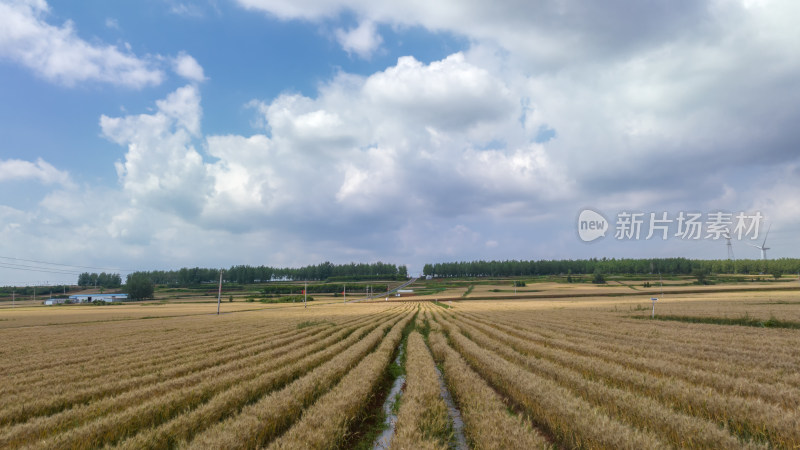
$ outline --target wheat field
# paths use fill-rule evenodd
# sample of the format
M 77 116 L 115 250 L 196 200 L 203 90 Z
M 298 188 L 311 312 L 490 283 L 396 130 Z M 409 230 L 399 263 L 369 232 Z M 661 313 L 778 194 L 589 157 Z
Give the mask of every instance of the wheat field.
M 214 305 L 119 306 L 75 308 L 34 308 L 0 311 L 0 374 L 0 448 L 371 448 L 387 386 L 398 369 L 405 373 L 405 386 L 398 397 L 392 448 L 526 448 L 797 448 L 800 442 L 800 330 L 794 329 L 648 319 L 650 311 L 628 300 L 607 299 L 573 301 L 469 301 L 444 304 L 388 302 L 247 309 L 238 306 L 217 317 Z M 711 316 L 720 311 L 750 311 L 753 316 L 781 314 L 791 301 L 722 304 L 727 300 L 693 298 L 664 305 L 669 312 Z M 445 393 L 452 397 L 452 406 L 444 402 Z

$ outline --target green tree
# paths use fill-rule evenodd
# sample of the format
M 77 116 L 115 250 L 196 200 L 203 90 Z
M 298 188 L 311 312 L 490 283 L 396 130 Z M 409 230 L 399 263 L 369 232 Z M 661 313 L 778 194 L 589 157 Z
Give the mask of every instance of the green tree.
M 697 283 L 703 285 L 707 284 L 708 283 L 706 279 L 707 275 L 709 274 L 709 270 L 704 268 L 696 268 L 692 270 L 692 277 L 693 275 L 697 279 Z
M 592 283 L 597 284 L 605 284 L 606 282 L 604 275 L 598 270 L 596 270 L 593 277 Z
M 153 298 L 154 290 L 154 284 L 146 274 L 142 273 L 135 273 L 128 275 L 124 291 L 128 293 L 130 299 L 136 300 L 140 300 L 148 298 Z

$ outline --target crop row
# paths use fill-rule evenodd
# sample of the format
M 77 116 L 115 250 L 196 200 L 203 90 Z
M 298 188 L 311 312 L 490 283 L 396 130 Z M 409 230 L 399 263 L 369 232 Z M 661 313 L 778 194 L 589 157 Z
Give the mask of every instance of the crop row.
M 44 396 L 35 400 L 29 398 L 10 403 L 16 406 L 0 411 L 0 423 L 14 423 L 23 422 L 31 417 L 52 415 L 76 405 L 89 404 L 113 395 L 115 405 L 120 405 L 128 397 L 146 399 L 142 394 L 156 395 L 176 386 L 190 384 L 192 380 L 209 378 L 209 374 L 229 372 L 239 367 L 247 367 L 281 356 L 317 339 L 329 336 L 333 330 L 322 330 L 319 336 L 311 335 L 299 340 L 293 340 L 291 336 L 266 342 L 237 351 L 232 351 L 222 357 L 218 355 L 206 355 L 195 350 L 196 357 L 179 365 L 154 366 L 151 372 L 140 376 L 131 377 L 125 376 L 124 368 L 110 376 L 110 381 L 83 389 L 68 390 L 63 394 Z M 32 389 L 29 395 L 42 394 Z M 84 416 L 84 420 L 92 417 Z M 94 403 L 95 407 L 101 403 Z
M 759 446 L 764 443 L 780 447 L 791 447 L 800 444 L 800 419 L 794 409 L 788 409 L 761 399 L 754 390 L 749 398 L 725 392 L 724 388 L 715 388 L 690 382 L 691 376 L 676 374 L 666 376 L 645 368 L 647 361 L 638 361 L 628 355 L 595 350 L 592 342 L 583 342 L 582 346 L 568 346 L 564 342 L 570 339 L 567 335 L 542 337 L 537 326 L 530 325 L 529 332 L 507 315 L 500 321 L 495 315 L 471 313 L 454 315 L 438 314 L 448 332 L 449 341 L 473 367 L 495 387 L 527 409 L 540 424 L 568 446 L 586 444 L 604 446 L 608 443 L 585 436 L 574 427 L 570 436 L 552 417 L 539 416 L 532 401 L 535 394 L 522 388 L 527 383 L 535 382 L 544 393 L 562 392 L 595 408 L 593 415 L 602 415 L 654 440 L 651 444 L 703 447 Z M 624 442 L 633 442 L 630 432 L 620 429 L 616 436 L 625 436 Z M 778 400 L 778 395 L 768 396 L 772 400 Z
M 365 415 L 365 408 L 374 394 L 400 342 L 404 328 L 415 316 L 410 312 L 406 317 L 394 326 L 382 340 L 377 349 L 358 363 L 338 384 L 304 412 L 301 419 L 284 434 L 270 444 L 267 448 L 274 449 L 322 448 L 340 448 L 346 441 L 352 424 Z
M 548 441 L 525 419 L 519 416 L 509 414 L 501 396 L 491 388 L 481 376 L 469 367 L 464 359 L 448 345 L 442 334 L 433 326 L 429 338 L 435 358 L 442 363 L 447 385 L 457 402 L 466 427 L 465 434 L 474 448 L 522 448 L 529 449 L 550 447 Z
M 400 407 L 398 411 L 395 435 L 391 442 L 392 448 L 409 449 L 413 448 L 424 449 L 448 449 L 450 423 L 447 407 L 440 393 L 438 378 L 433 359 L 425 343 L 421 334 L 415 331 L 410 334 L 407 341 L 405 369 L 407 374 L 405 386 Z
M 148 369 L 137 370 L 131 366 L 144 364 L 140 355 L 134 355 L 124 361 L 132 361 L 128 365 L 121 361 L 116 367 L 103 365 L 99 367 L 93 367 L 91 375 L 85 374 L 79 378 L 78 382 L 71 382 L 71 374 L 67 371 L 57 375 L 65 381 L 58 383 L 51 383 L 59 386 L 59 390 L 46 390 L 33 385 L 21 394 L 4 396 L 0 413 L 0 424 L 21 422 L 33 416 L 52 414 L 68 408 L 77 403 L 86 403 L 111 395 L 118 395 L 133 389 L 141 389 L 145 386 L 168 379 L 173 379 L 192 374 L 237 361 L 242 361 L 258 357 L 262 359 L 275 357 L 292 350 L 294 346 L 329 335 L 333 330 L 316 329 L 294 335 L 290 332 L 272 337 L 255 336 L 255 343 L 248 339 L 244 344 L 236 341 L 212 345 L 210 349 L 204 347 L 202 352 L 198 352 L 196 347 L 179 358 L 171 358 L 165 361 L 157 357 Z M 111 381 L 98 384 L 96 379 L 107 379 Z M 151 354 L 162 354 L 155 349 L 150 349 Z M 88 377 L 92 382 L 80 382 Z
M 284 386 L 321 364 L 325 363 L 359 342 L 364 335 L 390 321 L 399 320 L 396 311 L 356 316 L 337 326 L 320 326 L 291 331 L 286 328 L 255 345 L 251 345 L 251 336 L 245 335 L 248 345 L 223 357 L 223 352 L 206 355 L 209 361 L 193 358 L 187 367 L 167 365 L 154 373 L 122 381 L 124 389 L 117 391 L 110 387 L 99 386 L 94 396 L 80 397 L 88 393 L 79 391 L 69 398 L 42 397 L 39 408 L 36 402 L 17 404 L 17 411 L 3 410 L 21 423 L 0 428 L 0 446 L 13 447 L 37 442 L 61 448 L 93 448 L 107 444 L 120 443 L 132 448 L 144 448 L 139 442 L 151 442 L 153 447 L 166 448 L 171 440 L 187 439 L 197 432 L 239 412 L 243 408 L 268 393 Z M 203 354 L 202 345 L 195 348 L 195 353 Z M 126 441 L 139 435 L 146 438 Z
M 238 331 L 234 333 L 220 329 L 215 332 L 203 333 L 197 336 L 189 332 L 164 336 L 159 341 L 128 344 L 114 339 L 113 345 L 106 341 L 102 350 L 84 348 L 81 344 L 74 345 L 66 351 L 48 348 L 37 350 L 35 359 L 27 363 L 21 362 L 17 368 L 23 372 L 8 378 L 11 383 L 3 392 L 4 396 L 12 394 L 14 389 L 26 392 L 34 391 L 45 393 L 59 390 L 70 389 L 72 385 L 95 383 L 97 378 L 113 374 L 117 376 L 121 374 L 132 377 L 150 372 L 162 365 L 171 366 L 185 359 L 198 355 L 197 349 L 199 345 L 204 349 L 203 356 L 213 357 L 214 353 L 227 352 L 232 348 L 243 348 L 260 344 L 264 341 L 283 335 L 291 335 L 292 329 L 287 326 L 277 330 L 257 330 L 251 334 Z M 40 338 L 45 341 L 58 338 L 48 334 Z M 67 382 L 52 383 L 55 376 Z M 144 333 L 163 334 L 155 329 Z M 91 329 L 92 334 L 100 333 L 99 329 Z M 242 336 L 252 337 L 252 340 L 243 340 Z M 88 367 L 91 371 L 90 375 L 86 373 Z
M 507 323 L 522 329 L 533 329 L 544 338 L 559 337 L 582 338 L 586 341 L 594 342 L 595 346 L 630 354 L 650 354 L 660 352 L 673 361 L 691 366 L 708 368 L 713 365 L 715 370 L 726 370 L 731 374 L 741 373 L 742 369 L 749 370 L 748 376 L 770 383 L 781 381 L 800 386 L 800 375 L 792 371 L 793 363 L 800 356 L 796 333 L 789 330 L 762 330 L 744 327 L 707 325 L 692 325 L 624 319 L 617 317 L 587 317 L 583 314 L 577 313 L 564 320 L 564 316 L 553 318 L 537 315 L 534 321 L 530 315 L 510 314 L 491 314 L 491 321 L 498 323 Z M 637 346 L 630 345 L 632 339 L 636 340 Z M 769 352 L 763 351 L 766 346 L 770 348 Z
M 189 448 L 214 448 L 218 449 L 247 448 L 257 448 L 270 442 L 282 434 L 303 415 L 305 410 L 319 397 L 327 392 L 355 367 L 367 361 L 372 361 L 374 357 L 366 358 L 376 347 L 381 346 L 381 354 L 385 353 L 385 343 L 399 334 L 407 322 L 413 317 L 412 313 L 407 312 L 402 320 L 394 319 L 392 323 L 380 327 L 358 341 L 343 352 L 279 390 L 268 395 L 242 409 L 240 413 L 211 427 L 198 435 L 189 443 Z M 363 379 L 358 382 L 369 383 L 370 379 Z
M 655 349 L 645 352 L 632 352 L 630 342 L 626 345 L 622 342 L 611 344 L 607 342 L 580 338 L 571 333 L 543 338 L 539 332 L 511 326 L 495 321 L 487 321 L 469 316 L 477 323 L 492 327 L 506 335 L 523 340 L 527 344 L 556 349 L 569 353 L 574 360 L 604 361 L 610 364 L 617 364 L 655 380 L 667 379 L 712 388 L 720 394 L 753 398 L 778 405 L 790 410 L 795 410 L 800 404 L 800 394 L 797 389 L 780 381 L 767 383 L 746 375 L 752 371 L 748 368 L 723 362 L 700 364 L 689 364 L 679 361 L 681 354 L 676 354 L 674 349 L 665 348 Z
M 737 447 L 738 441 L 711 421 L 695 418 L 688 414 L 676 411 L 647 396 L 643 396 L 620 387 L 606 385 L 602 380 L 593 380 L 591 369 L 596 369 L 597 361 L 588 361 L 592 366 L 584 372 L 579 371 L 542 358 L 530 358 L 516 350 L 515 345 L 524 346 L 524 341 L 513 341 L 509 336 L 501 336 L 496 340 L 476 328 L 459 322 L 459 327 L 469 334 L 471 340 L 487 350 L 498 354 L 517 366 L 525 369 L 531 373 L 554 381 L 560 385 L 569 389 L 578 396 L 610 416 L 643 430 L 655 430 L 669 442 L 691 447 Z

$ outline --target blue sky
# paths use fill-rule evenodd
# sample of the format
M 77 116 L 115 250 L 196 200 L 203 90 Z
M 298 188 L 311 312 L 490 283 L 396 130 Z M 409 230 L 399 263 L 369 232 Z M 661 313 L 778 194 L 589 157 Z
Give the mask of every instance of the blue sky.
M 614 239 L 614 222 L 619 212 L 667 213 L 675 219 L 681 211 L 763 214 L 770 229 L 770 257 L 796 257 L 800 216 L 800 130 L 800 32 L 790 19 L 800 13 L 796 2 L 767 0 L 615 2 L 413 2 L 282 0 L 87 2 L 2 0 L 0 12 L 0 259 L 0 284 L 73 281 L 72 269 L 36 271 L 53 267 L 20 259 L 108 269 L 159 269 L 240 264 L 299 265 L 322 262 L 389 261 L 420 271 L 423 263 L 452 260 L 675 256 L 725 258 L 724 239 L 679 239 L 672 229 L 668 240 Z M 577 237 L 577 215 L 588 206 L 611 220 L 611 233 L 587 244 Z M 738 257 L 759 257 L 748 236 L 733 242 Z

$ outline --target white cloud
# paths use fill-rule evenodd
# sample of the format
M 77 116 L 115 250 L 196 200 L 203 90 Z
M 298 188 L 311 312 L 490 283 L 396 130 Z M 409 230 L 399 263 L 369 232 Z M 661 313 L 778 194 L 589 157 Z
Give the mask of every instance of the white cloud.
M 202 66 L 190 55 L 184 52 L 180 52 L 173 60 L 173 70 L 180 76 L 188 80 L 196 82 L 201 82 L 206 80 Z
M 374 52 L 379 48 L 383 41 L 374 22 L 368 21 L 362 21 L 357 27 L 348 30 L 338 29 L 335 32 L 336 39 L 345 51 L 349 53 L 356 53 L 360 58 L 369 59 Z
M 797 182 L 781 170 L 800 164 L 797 153 L 800 90 L 799 29 L 792 20 L 800 14 L 800 3 L 789 0 L 759 1 L 661 1 L 642 3 L 550 2 L 502 3 L 444 1 L 436 2 L 365 2 L 358 0 L 239 0 L 240 5 L 284 19 L 338 24 L 346 14 L 376 28 L 422 27 L 434 33 L 451 33 L 470 42 L 467 51 L 427 65 L 410 58 L 368 77 L 341 76 L 301 108 L 281 107 L 281 124 L 294 124 L 300 115 L 319 110 L 335 114 L 361 150 L 338 165 L 344 176 L 336 191 L 338 202 L 365 207 L 394 200 L 429 221 L 432 215 L 450 219 L 424 226 L 403 228 L 411 237 L 404 244 L 420 253 L 428 251 L 411 242 L 421 235 L 442 237 L 439 232 L 470 213 L 487 221 L 502 216 L 505 229 L 513 221 L 507 216 L 527 212 L 526 220 L 547 211 L 553 224 L 586 204 L 619 209 L 672 210 L 692 208 L 767 209 L 784 223 L 800 223 L 794 198 Z M 398 196 L 390 183 L 376 182 L 375 171 L 383 166 L 390 177 L 413 187 Z M 496 251 L 509 250 L 511 239 L 503 238 Z M 363 128 L 350 129 L 347 124 L 362 120 Z M 265 113 L 267 124 L 278 123 Z M 760 174 L 773 173 L 760 183 Z M 469 228 L 489 227 L 472 223 Z
M 15 1 L 0 3 L 0 57 L 15 61 L 27 67 L 45 79 L 69 86 L 86 81 L 96 81 L 136 88 L 160 84 L 164 78 L 164 74 L 153 62 L 136 56 L 115 46 L 92 44 L 78 37 L 72 23 L 68 21 L 62 26 L 49 25 L 44 19 L 49 9 L 45 1 Z
M 36 163 L 28 161 L 16 159 L 0 160 L 0 183 L 5 182 L 32 179 L 36 180 L 43 184 L 48 185 L 56 184 L 71 188 L 74 184 L 66 171 L 61 171 L 45 161 L 41 158 L 37 158 Z
M 651 2 L 647 5 L 539 2 L 523 5 L 453 2 L 396 2 L 240 0 L 241 5 L 283 18 L 339 23 L 343 12 L 359 18 L 359 27 L 337 34 L 352 53 L 366 58 L 381 47 L 379 28 L 415 26 L 468 38 L 469 49 L 427 64 L 409 55 L 372 75 L 341 73 L 320 85 L 316 95 L 287 94 L 250 102 L 264 134 L 204 136 L 198 84 L 182 87 L 156 103 L 154 112 L 100 119 L 104 136 L 125 148 L 118 170 L 121 187 L 96 224 L 76 225 L 80 217 L 57 211 L 57 203 L 90 215 L 98 193 L 75 199 L 69 192 L 49 195 L 39 215 L 0 210 L 9 220 L 1 239 L 24 241 L 19 229 L 60 238 L 62 233 L 44 228 L 44 217 L 82 235 L 98 234 L 101 242 L 119 244 L 135 261 L 149 253 L 162 264 L 201 264 L 227 254 L 231 263 L 262 263 L 303 264 L 322 259 L 379 258 L 420 263 L 436 259 L 481 257 L 516 258 L 591 256 L 595 251 L 629 252 L 617 246 L 576 247 L 572 220 L 580 206 L 594 206 L 606 212 L 633 208 L 648 211 L 700 208 L 761 209 L 777 221 L 771 235 L 800 222 L 797 198 L 800 85 L 796 2 L 777 1 L 764 8 L 753 2 Z M 178 73 L 194 82 L 206 78 L 199 65 L 179 71 L 177 63 L 185 53 L 172 60 Z
M 516 110 L 516 104 L 509 91 L 502 81 L 491 75 L 488 71 L 467 62 L 462 53 L 456 53 L 442 60 L 426 65 L 409 56 L 400 58 L 396 66 L 388 68 L 369 77 L 364 86 L 364 95 L 373 103 L 380 106 L 386 113 L 401 116 L 438 129 L 448 129 L 469 127 L 482 121 L 506 118 Z
M 123 161 L 117 163 L 120 181 L 131 206 L 115 216 L 110 226 L 114 234 L 121 237 L 157 224 L 136 219 L 150 210 L 175 217 L 202 229 L 218 229 L 241 233 L 264 228 L 280 234 L 317 236 L 322 222 L 329 228 L 325 235 L 339 235 L 349 241 L 355 238 L 352 229 L 367 226 L 363 219 L 377 214 L 390 231 L 403 225 L 389 220 L 394 214 L 435 214 L 458 207 L 461 214 L 475 214 L 506 203 L 545 204 L 568 194 L 571 183 L 542 147 L 525 144 L 525 138 L 490 150 L 480 149 L 488 141 L 505 138 L 506 126 L 500 128 L 501 135 L 489 135 L 482 125 L 499 122 L 516 129 L 519 105 L 503 82 L 467 62 L 462 54 L 454 54 L 444 60 L 425 65 L 412 58 L 402 58 L 397 65 L 365 78 L 342 73 L 321 88 L 316 99 L 294 94 L 284 94 L 269 102 L 250 102 L 260 113 L 271 135 L 237 136 L 202 136 L 200 129 L 201 108 L 199 90 L 195 85 L 184 86 L 156 103 L 155 113 L 100 119 L 105 137 L 128 148 Z M 206 158 L 192 145 L 195 138 L 203 138 Z
M 157 113 L 119 118 L 101 117 L 100 124 L 104 136 L 121 145 L 127 145 L 128 151 L 123 162 L 117 162 L 117 171 L 124 190 L 135 207 L 152 207 L 160 211 L 168 211 L 187 218 L 195 217 L 201 210 L 209 188 L 202 156 L 197 152 L 192 144 L 192 136 L 199 136 L 201 111 L 199 92 L 195 86 L 189 85 L 178 89 L 157 103 Z
M 300 19 L 314 20 L 329 16 L 335 15 L 347 6 L 341 3 L 312 0 L 295 1 L 291 0 L 238 0 L 239 4 L 247 9 L 260 10 L 267 12 L 285 20 L 302 18 Z
M 677 2 L 665 0 L 643 4 L 620 2 L 610 5 L 587 1 L 581 2 L 503 2 L 495 3 L 448 0 L 433 2 L 398 2 L 351 0 L 237 0 L 242 7 L 252 10 L 262 11 L 284 20 L 335 20 L 344 12 L 352 13 L 364 22 L 412 27 L 421 26 L 435 32 L 444 31 L 468 37 L 472 40 L 492 43 L 527 59 L 539 70 L 549 66 L 561 66 L 568 62 L 603 59 L 610 54 L 624 54 L 644 45 L 661 42 L 705 25 L 707 21 L 709 6 L 702 2 L 688 1 Z
M 364 25 L 403 27 L 421 26 L 433 32 L 449 32 L 469 39 L 470 49 L 463 54 L 475 73 L 482 69 L 503 82 L 511 93 L 498 98 L 531 102 L 521 118 L 528 136 L 535 130 L 552 130 L 555 136 L 546 146 L 552 158 L 570 169 L 576 178 L 595 192 L 598 183 L 615 184 L 618 190 L 641 189 L 643 184 L 667 184 L 670 172 L 687 169 L 684 160 L 704 156 L 687 170 L 696 174 L 765 158 L 784 161 L 794 158 L 789 150 L 799 137 L 792 126 L 800 117 L 795 106 L 800 102 L 800 62 L 795 53 L 800 44 L 800 29 L 791 22 L 800 12 L 800 4 L 789 0 L 775 0 L 767 6 L 755 1 L 658 1 L 645 4 L 580 2 L 470 3 L 447 0 L 439 2 L 365 2 L 358 0 L 319 1 L 238 0 L 243 7 L 272 14 L 286 20 L 338 21 L 343 12 L 355 15 Z M 461 107 L 465 102 L 453 101 L 451 111 L 430 110 L 425 103 L 450 82 L 425 72 L 425 83 L 407 83 L 405 91 L 392 84 L 392 71 L 406 77 L 424 71 L 403 63 L 371 77 L 376 97 L 410 111 L 415 108 L 419 119 L 431 123 L 431 116 L 442 112 L 434 129 L 446 130 L 449 118 L 462 124 Z M 498 123 L 476 126 L 474 132 L 497 136 Z M 502 101 L 486 103 L 486 112 L 508 111 Z M 430 73 L 443 60 L 423 69 Z M 477 114 L 482 110 L 468 107 L 469 112 Z M 465 99 L 474 91 L 465 88 Z M 475 95 L 477 101 L 487 100 L 481 95 Z

